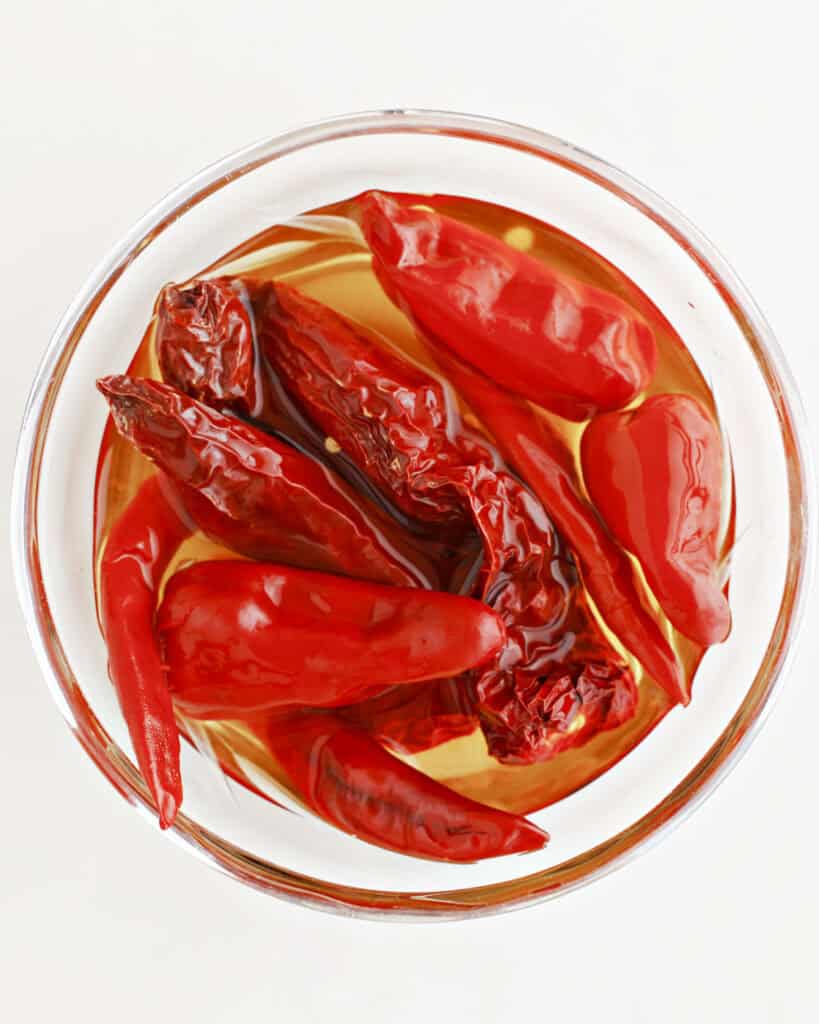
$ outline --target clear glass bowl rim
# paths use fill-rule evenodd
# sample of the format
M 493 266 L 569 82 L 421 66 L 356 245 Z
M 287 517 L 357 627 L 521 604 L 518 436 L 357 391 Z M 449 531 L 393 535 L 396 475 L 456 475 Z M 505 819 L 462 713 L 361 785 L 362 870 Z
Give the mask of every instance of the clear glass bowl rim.
M 703 803 L 736 764 L 764 724 L 789 668 L 814 564 L 814 485 L 804 412 L 795 383 L 771 328 L 729 264 L 699 230 L 663 199 L 619 169 L 568 142 L 524 126 L 474 115 L 432 110 L 395 109 L 343 115 L 260 141 L 215 162 L 170 192 L 148 212 L 96 267 L 56 327 L 40 364 L 27 401 L 18 443 L 12 491 L 11 546 L 17 588 L 31 642 L 60 711 L 81 745 L 110 782 L 152 824 L 156 816 L 143 782 L 126 755 L 108 738 L 84 698 L 65 657 L 45 593 L 37 542 L 37 497 L 43 450 L 52 410 L 64 373 L 91 317 L 130 262 L 173 221 L 212 192 L 265 163 L 318 143 L 368 134 L 429 133 L 472 139 L 516 149 L 556 162 L 612 192 L 653 220 L 675 240 L 712 280 L 742 328 L 763 375 L 776 410 L 786 453 L 790 504 L 790 540 L 786 582 L 778 617 L 763 662 L 741 705 L 720 737 L 687 776 L 656 806 L 628 828 L 580 856 L 545 871 L 482 887 L 436 892 L 387 892 L 342 886 L 278 868 L 246 853 L 182 815 L 167 835 L 224 873 L 260 890 L 323 910 L 374 917 L 455 918 L 500 912 L 561 895 L 600 878 L 650 848 Z

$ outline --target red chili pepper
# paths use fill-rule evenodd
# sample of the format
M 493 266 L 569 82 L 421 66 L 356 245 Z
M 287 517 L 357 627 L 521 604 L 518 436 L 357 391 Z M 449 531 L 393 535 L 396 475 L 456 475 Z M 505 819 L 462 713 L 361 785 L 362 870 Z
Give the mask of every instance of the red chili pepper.
M 191 529 L 170 504 L 161 475 L 154 475 L 143 484 L 113 526 L 104 547 L 99 570 L 100 621 L 108 652 L 109 671 L 128 729 L 142 775 L 152 794 L 164 829 L 171 825 L 183 800 L 179 761 L 179 739 L 164 669 L 154 631 L 154 615 L 157 589 L 171 558 Z
M 179 484 L 186 508 L 201 530 L 216 540 L 248 556 L 321 569 L 398 585 L 428 585 L 428 579 L 387 540 L 386 527 L 362 510 L 363 500 L 356 496 L 324 466 L 265 433 L 152 380 L 113 376 L 98 381 L 98 387 L 108 400 L 119 432 Z
M 667 639 L 642 603 L 630 561 L 609 535 L 593 508 L 582 494 L 570 456 L 563 443 L 546 422 L 524 402 L 458 361 L 448 357 L 443 360 L 448 374 L 468 403 L 491 433 L 504 455 L 533 489 L 553 517 L 574 551 L 580 566 L 585 586 L 609 627 L 674 701 L 687 704 L 689 700 L 682 669 Z
M 450 740 L 472 734 L 480 725 L 471 696 L 471 689 L 459 681 L 450 679 L 433 682 L 397 687 L 380 696 L 373 697 L 343 709 L 340 713 L 345 720 L 362 728 L 381 743 L 400 754 L 414 754 L 442 744 Z
M 524 711 L 515 693 L 520 686 L 530 688 L 568 660 L 579 636 L 594 649 L 593 660 L 610 660 L 613 679 L 625 671 L 577 600 L 574 568 L 541 504 L 518 480 L 498 465 L 497 456 L 479 436 L 468 431 L 459 420 L 454 398 L 438 380 L 394 354 L 355 324 L 285 285 L 266 285 L 251 290 L 260 347 L 293 399 L 379 487 L 405 509 L 432 519 L 438 514 L 445 523 L 468 514 L 482 539 L 485 559 L 475 590 L 501 615 L 507 628 L 508 642 L 498 661 L 478 672 L 475 685 L 481 717 L 485 704 L 492 707 L 489 735 L 493 755 L 531 761 L 551 755 L 552 743 L 547 722 L 543 729 L 533 714 L 530 724 L 502 743 L 493 741 L 505 721 L 520 721 Z
M 672 624 L 682 633 L 703 647 L 723 641 L 731 630 L 730 608 L 717 573 L 722 477 L 722 446 L 718 429 L 707 411 L 692 397 L 682 394 L 667 394 L 650 397 L 635 410 L 600 417 L 588 426 L 581 441 L 584 476 L 590 495 L 615 537 L 639 559 L 651 588 Z
M 175 388 L 215 408 L 230 408 L 255 418 L 262 410 L 263 390 L 254 343 L 252 316 L 246 288 L 239 279 L 218 278 L 195 282 L 185 289 L 170 284 L 163 289 L 157 307 L 156 346 L 158 360 L 164 380 Z
M 276 565 L 231 561 L 200 562 L 176 574 L 168 584 L 157 621 L 170 687 L 178 706 L 193 718 L 236 718 L 244 713 L 295 705 L 323 707 L 347 704 L 384 691 L 395 685 L 448 677 L 482 664 L 497 654 L 506 639 L 502 620 L 485 605 L 470 598 L 414 589 L 392 587 Z
M 542 849 L 549 836 L 525 818 L 494 809 L 458 794 L 387 753 L 370 736 L 330 715 L 319 714 L 290 720 L 274 719 L 261 734 L 288 776 L 294 788 L 308 806 L 330 823 L 360 839 L 401 853 L 443 861 L 472 862 L 487 858 Z
M 656 367 L 656 346 L 651 329 L 635 311 L 617 297 L 572 278 L 488 234 L 453 219 L 378 192 L 366 192 L 358 200 L 362 229 L 373 254 L 373 269 L 386 292 L 425 335 L 431 336 L 505 387 L 570 419 L 583 420 L 599 411 L 619 408 L 633 400 L 648 384 Z

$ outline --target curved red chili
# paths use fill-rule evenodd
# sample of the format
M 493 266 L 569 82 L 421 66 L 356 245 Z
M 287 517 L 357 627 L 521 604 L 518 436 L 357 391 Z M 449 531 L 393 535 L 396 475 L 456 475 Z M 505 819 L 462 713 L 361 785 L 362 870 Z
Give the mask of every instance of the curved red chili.
M 144 482 L 111 529 L 103 550 L 99 571 L 99 599 L 100 621 L 108 652 L 109 672 L 126 722 L 142 776 L 150 790 L 158 810 L 162 829 L 173 823 L 183 798 L 179 761 L 179 739 L 165 673 L 154 628 L 155 602 L 159 584 L 172 556 L 191 530 L 167 498 L 166 482 L 157 474 Z
M 325 707 L 350 703 L 401 684 L 451 676 L 482 664 L 498 653 L 506 638 L 503 623 L 491 609 L 476 600 L 443 593 L 392 587 L 276 565 L 231 561 L 198 562 L 170 579 L 156 620 L 172 693 L 179 708 L 196 718 L 234 718 L 248 712 L 291 706 Z
M 617 297 L 571 277 L 477 229 L 440 214 L 413 206 L 380 192 L 365 192 L 358 200 L 362 229 L 373 254 L 373 269 L 386 292 L 425 335 L 431 336 L 505 387 L 570 419 L 583 420 L 599 411 L 617 409 L 633 400 L 648 385 L 656 366 L 656 345 L 651 329 L 635 311 Z
M 635 410 L 602 416 L 587 427 L 582 440 L 582 464 L 587 489 L 601 514 L 618 541 L 639 559 L 651 588 L 672 624 L 687 637 L 704 647 L 724 640 L 731 629 L 730 609 L 717 572 L 722 483 L 722 445 L 717 426 L 703 406 L 688 394 L 664 394 L 651 397 Z
M 524 402 L 458 361 L 447 357 L 444 362 L 447 372 L 467 402 L 490 431 L 504 455 L 533 489 L 553 517 L 574 551 L 580 566 L 585 586 L 609 627 L 674 701 L 686 704 L 690 701 L 681 667 L 670 644 L 641 601 L 630 561 L 609 535 L 592 507 L 582 494 L 572 462 L 560 438 L 553 432 L 544 418 L 538 415 Z
M 185 506 L 201 530 L 218 541 L 250 557 L 281 561 L 398 585 L 428 585 L 428 579 L 388 541 L 385 528 L 361 508 L 363 502 L 327 469 L 288 445 L 235 418 L 212 409 L 157 381 L 115 375 L 98 381 L 98 387 L 108 400 L 118 431 L 178 483 Z
M 542 849 L 549 836 L 524 817 L 497 810 L 455 793 L 389 754 L 365 733 L 329 715 L 319 714 L 298 719 L 273 719 L 261 734 L 288 776 L 294 788 L 308 806 L 331 824 L 361 839 L 397 852 L 443 861 L 472 862 L 487 858 Z

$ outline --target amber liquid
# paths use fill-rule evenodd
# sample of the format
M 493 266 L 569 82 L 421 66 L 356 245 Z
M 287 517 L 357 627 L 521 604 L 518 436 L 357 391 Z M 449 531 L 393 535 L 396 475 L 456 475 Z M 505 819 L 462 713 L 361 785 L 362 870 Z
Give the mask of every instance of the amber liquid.
M 349 217 L 352 201 L 346 200 L 314 211 L 288 225 L 275 226 L 246 241 L 196 277 L 238 274 L 261 280 L 284 280 L 337 311 L 380 332 L 422 364 L 437 369 L 405 316 L 386 298 L 373 273 L 369 254 Z M 404 760 L 461 793 L 502 809 L 525 813 L 551 804 L 590 782 L 624 756 L 660 722 L 671 706 L 663 690 L 643 672 L 614 637 L 610 638 L 635 669 L 640 695 L 636 713 L 630 721 L 544 763 L 525 767 L 500 765 L 489 756 L 480 730 Z M 659 348 L 658 368 L 648 394 L 672 391 L 692 394 L 716 415 L 713 397 L 692 357 L 664 317 L 634 283 L 594 251 L 555 228 L 511 210 L 475 200 L 445 196 L 412 197 L 421 205 L 444 212 L 498 237 L 581 280 L 613 292 L 639 311 L 653 329 Z M 150 463 L 117 435 L 109 421 L 100 450 L 96 492 L 95 552 L 97 566 L 109 529 L 144 479 L 154 471 Z M 286 785 L 278 765 L 258 739 L 239 722 L 192 722 L 179 715 L 181 731 L 201 748 L 212 751 L 229 774 L 255 789 L 243 767 L 250 761 L 257 773 Z M 180 549 L 165 575 L 165 580 L 182 564 L 204 559 L 240 557 L 196 533 Z M 704 651 L 675 632 L 652 604 L 691 681 Z M 153 346 L 154 322 L 150 322 L 128 372 L 160 379 Z M 583 426 L 549 416 L 577 457 Z M 730 506 L 724 519 L 723 555 L 733 542 L 733 514 Z M 466 421 L 482 426 L 467 408 L 462 409 Z M 734 491 L 728 478 L 723 494 L 730 497 Z

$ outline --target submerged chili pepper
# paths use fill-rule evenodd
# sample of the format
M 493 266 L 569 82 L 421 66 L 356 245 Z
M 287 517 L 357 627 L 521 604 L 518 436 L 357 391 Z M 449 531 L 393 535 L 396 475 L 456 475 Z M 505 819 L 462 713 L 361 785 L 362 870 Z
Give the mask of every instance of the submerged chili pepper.
M 721 513 L 722 471 L 722 444 L 716 424 L 699 402 L 684 393 L 652 396 L 635 410 L 602 416 L 587 427 L 582 440 L 582 459 L 585 482 L 592 498 L 615 537 L 639 559 L 651 588 L 672 624 L 688 638 L 704 646 L 722 642 L 730 631 L 730 609 L 718 577 L 718 542 Z
M 164 571 L 173 555 L 191 529 L 168 500 L 166 484 L 158 474 L 145 481 L 110 530 L 102 555 L 99 571 L 99 602 L 101 627 L 107 645 L 109 670 L 142 774 L 158 809 L 162 829 L 172 825 L 182 801 L 179 739 L 165 673 L 154 628 L 156 594 Z
M 258 416 L 262 408 L 263 390 L 253 336 L 252 314 L 246 288 L 239 279 L 219 278 L 199 281 L 184 289 L 171 284 L 164 288 L 157 305 L 156 351 L 163 378 L 168 384 L 215 408 L 229 407 L 251 417 Z
M 118 431 L 179 484 L 186 508 L 201 530 L 216 540 L 250 557 L 281 561 L 398 585 L 428 585 L 427 577 L 389 542 L 384 527 L 363 510 L 364 501 L 356 496 L 327 469 L 290 446 L 249 425 L 191 399 L 168 386 L 152 380 L 115 376 L 98 380 L 98 387 L 108 400 Z
M 407 204 L 380 192 L 365 192 L 358 200 L 362 229 L 373 254 L 373 269 L 386 292 L 425 335 L 430 335 L 505 387 L 570 419 L 583 420 L 601 410 L 617 409 L 633 400 L 648 384 L 656 367 L 656 347 L 653 333 L 641 316 L 617 297 L 571 277 L 481 231 L 443 215 Z
M 470 688 L 461 681 L 450 679 L 393 688 L 382 695 L 366 699 L 339 712 L 346 721 L 359 726 L 388 748 L 402 754 L 418 753 L 457 738 L 471 734 L 480 726 Z
M 491 609 L 474 599 L 443 593 L 392 587 L 276 565 L 231 561 L 200 562 L 176 574 L 169 582 L 156 622 L 176 704 L 194 718 L 238 718 L 242 713 L 295 705 L 322 707 L 347 704 L 400 684 L 447 677 L 482 664 L 498 653 L 506 638 L 503 623 Z
M 562 441 L 526 403 L 499 387 L 482 375 L 436 349 L 450 377 L 471 407 L 490 431 L 505 456 L 537 494 L 572 547 L 580 566 L 584 584 L 609 627 L 674 701 L 688 704 L 689 698 L 681 667 L 670 644 L 641 600 L 632 567 L 627 557 L 612 539 L 582 492 L 570 457 Z
M 453 397 L 440 381 L 388 351 L 385 340 L 378 341 L 343 317 L 285 285 L 269 284 L 251 290 L 262 351 L 295 401 L 378 486 L 404 508 L 448 523 L 458 514 L 469 517 L 484 543 L 484 561 L 475 590 L 500 614 L 507 628 L 508 642 L 498 660 L 476 674 L 475 685 L 481 717 L 491 703 L 490 749 L 494 755 L 517 760 L 535 760 L 553 755 L 548 723 L 538 721 L 535 709 L 529 727 L 496 742 L 505 722 L 519 722 L 526 710 L 516 695 L 519 686 L 529 690 L 567 660 L 580 635 L 594 647 L 593 660 L 610 660 L 612 680 L 631 679 L 584 610 L 577 603 L 575 569 L 540 502 L 500 465 L 494 451 L 461 424 Z
M 497 810 L 458 794 L 387 753 L 369 736 L 332 715 L 318 714 L 289 719 L 272 719 L 260 733 L 287 774 L 294 789 L 310 808 L 336 827 L 366 841 L 401 853 L 444 861 L 471 862 L 492 857 L 541 849 L 548 840 L 548 835 L 525 818 Z

